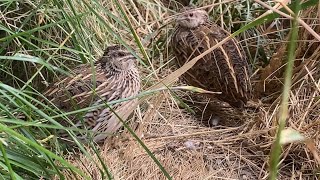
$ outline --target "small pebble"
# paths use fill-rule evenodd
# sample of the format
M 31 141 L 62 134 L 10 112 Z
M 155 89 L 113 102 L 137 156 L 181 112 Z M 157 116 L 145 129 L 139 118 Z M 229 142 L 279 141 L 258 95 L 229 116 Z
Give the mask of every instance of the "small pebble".
M 220 117 L 216 116 L 212 116 L 209 121 L 209 125 L 213 127 L 218 125 L 220 121 Z
M 183 144 L 187 147 L 186 148 L 193 150 L 197 149 L 196 148 L 196 146 L 195 146 L 194 142 L 191 141 L 187 141 Z

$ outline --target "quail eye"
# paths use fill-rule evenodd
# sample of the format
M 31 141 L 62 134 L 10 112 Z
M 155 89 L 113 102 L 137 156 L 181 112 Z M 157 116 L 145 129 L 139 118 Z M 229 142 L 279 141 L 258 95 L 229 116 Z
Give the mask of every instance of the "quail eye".
M 121 57 L 125 56 L 126 55 L 122 52 L 118 52 L 118 56 Z
M 191 13 L 190 12 L 189 17 L 193 17 L 193 15 L 195 14 Z

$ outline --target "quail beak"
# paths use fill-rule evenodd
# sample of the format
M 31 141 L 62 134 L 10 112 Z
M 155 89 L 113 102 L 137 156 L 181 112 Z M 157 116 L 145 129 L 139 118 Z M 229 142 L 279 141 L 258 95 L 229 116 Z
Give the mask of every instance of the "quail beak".
M 184 16 L 180 16 L 176 18 L 176 22 L 184 23 L 188 23 L 190 20 L 188 17 Z
M 178 16 L 176 19 L 176 21 L 183 21 L 187 19 L 186 17 L 181 15 L 182 16 Z

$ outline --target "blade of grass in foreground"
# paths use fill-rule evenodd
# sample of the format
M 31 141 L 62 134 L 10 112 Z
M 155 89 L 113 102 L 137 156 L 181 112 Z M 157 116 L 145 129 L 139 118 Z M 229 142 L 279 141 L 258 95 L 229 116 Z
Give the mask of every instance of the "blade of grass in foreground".
M 25 137 L 11 129 L 4 125 L 0 123 L 0 130 L 7 133 L 9 135 L 16 138 L 21 140 L 27 144 L 28 144 L 33 147 L 34 147 L 39 150 L 45 153 L 53 159 L 55 159 L 57 160 L 64 165 L 69 168 L 73 171 L 86 178 L 87 179 L 89 179 L 89 177 L 87 176 L 81 171 L 72 165 L 70 164 L 65 160 L 61 157 L 58 156 L 52 152 L 48 150 L 40 145 Z
M 20 142 L 24 142 L 26 149 L 34 149 L 38 151 L 34 153 L 40 152 L 45 159 L 50 163 L 52 167 L 56 169 L 56 174 L 60 174 L 60 170 L 56 166 L 53 160 L 57 160 L 68 168 L 82 176 L 86 178 L 85 174 L 67 162 L 62 158 L 58 156 L 52 152 L 46 149 L 40 145 L 33 139 L 33 135 L 29 133 L 22 128 L 20 132 L 16 131 L 12 128 L 0 123 L 0 130 L 6 133 L 10 138 L 10 142 L 12 142 L 11 139 L 19 139 L 16 143 Z M 0 90 L 6 90 L 4 91 L 0 91 L 2 95 L 8 99 L 11 103 L 18 107 L 21 102 L 30 107 L 41 116 L 50 121 L 58 127 L 64 127 L 56 122 L 42 111 L 36 108 L 32 103 L 28 101 L 30 97 L 22 92 L 11 87 L 7 85 L 0 83 Z M 34 171 L 29 169 L 27 163 L 23 168 L 38 175 L 41 174 L 41 171 Z M 11 98 L 8 92 L 16 98 Z M 19 165 L 15 164 L 15 167 L 19 167 Z M 12 158 L 10 160 L 13 165 Z M 11 156 L 15 158 L 17 156 Z M 17 162 L 21 162 L 19 159 Z M 34 172 L 38 172 L 40 173 L 34 173 Z M 33 160 L 37 160 L 36 158 Z M 5 153 L 8 154 L 8 152 Z
M 106 107 L 110 109 L 110 111 L 116 115 L 118 119 L 122 124 L 130 133 L 137 141 L 147 153 L 150 157 L 157 165 L 160 169 L 161 171 L 167 179 L 171 180 L 172 179 L 168 172 L 165 169 L 160 162 L 155 156 L 149 149 L 145 144 L 136 134 L 130 127 L 109 105 L 105 102 Z M 128 112 L 131 112 L 131 110 L 128 110 Z
M 3 146 L 3 142 L 0 142 L 0 148 L 4 159 L 6 164 L 9 171 L 9 172 L 11 179 L 15 180 L 16 178 L 14 174 L 13 170 L 11 166 L 11 164 L 7 156 L 7 154 L 4 147 Z
M 136 32 L 127 15 L 125 11 L 124 6 L 122 3 L 117 0 L 114 0 L 114 1 L 123 15 L 124 18 L 126 22 L 129 27 L 132 34 L 144 58 L 149 63 L 148 65 L 152 67 L 152 68 L 154 72 L 154 69 L 149 57 L 143 46 L 142 42 L 141 42 L 140 38 Z
M 8 167 L 0 161 L 0 166 L 2 169 L 1 173 L 0 174 L 0 179 L 10 179 L 6 174 L 7 172 L 4 173 L 3 171 L 6 170 L 4 171 L 8 171 Z M 10 175 L 11 179 L 23 180 L 23 178 L 17 174 L 15 172 L 13 177 L 15 178 L 13 178 L 11 177 L 11 173 Z
M 292 75 L 293 68 L 293 64 L 295 57 L 296 42 L 298 34 L 297 19 L 299 11 L 301 7 L 300 5 L 300 1 L 296 1 L 295 3 L 295 7 L 293 9 L 295 14 L 292 27 L 290 36 L 290 40 L 288 48 L 288 60 L 286 68 L 285 77 L 284 87 L 282 95 L 282 101 L 280 106 L 279 119 L 279 124 L 275 141 L 271 152 L 270 167 L 270 179 L 272 180 L 276 180 L 278 172 L 278 165 L 280 158 L 281 154 L 281 150 L 280 137 L 281 133 L 284 129 L 286 123 L 286 119 L 288 116 L 288 106 L 290 91 Z

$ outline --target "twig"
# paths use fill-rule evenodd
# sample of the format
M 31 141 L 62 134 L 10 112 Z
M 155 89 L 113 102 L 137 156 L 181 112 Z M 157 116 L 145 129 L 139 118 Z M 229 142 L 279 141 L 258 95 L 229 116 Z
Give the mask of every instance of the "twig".
M 284 13 L 277 9 L 268 5 L 260 0 L 253 0 L 256 2 L 260 4 L 266 8 L 271 10 L 279 14 L 280 15 L 289 19 L 293 19 L 295 18 L 291 16 L 285 13 Z M 320 35 L 319 35 L 308 25 L 300 18 L 298 16 L 297 21 L 300 24 L 311 34 L 319 41 L 320 41 Z

